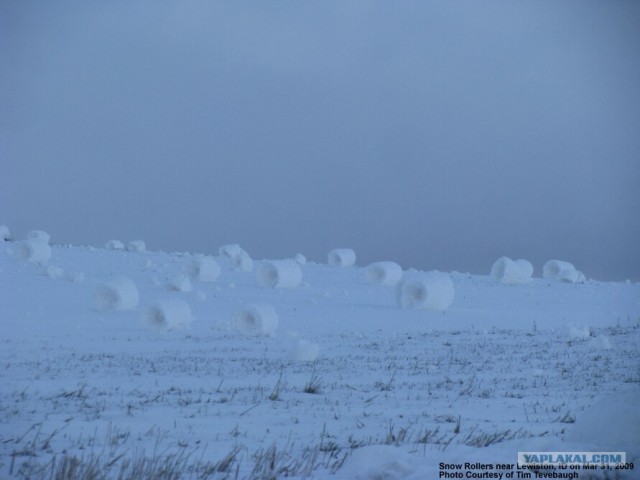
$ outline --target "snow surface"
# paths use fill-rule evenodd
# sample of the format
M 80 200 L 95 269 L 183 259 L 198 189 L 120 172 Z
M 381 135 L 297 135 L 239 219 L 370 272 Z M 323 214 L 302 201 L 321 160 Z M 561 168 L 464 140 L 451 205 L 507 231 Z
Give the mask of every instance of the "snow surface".
M 50 478 L 51 460 L 99 458 L 112 478 L 126 459 L 177 455 L 187 463 L 183 478 L 243 478 L 438 479 L 440 462 L 515 463 L 518 451 L 627 451 L 628 460 L 640 464 L 640 285 L 631 283 L 569 283 L 533 277 L 527 285 L 505 286 L 490 277 L 460 273 L 442 274 L 453 283 L 455 297 L 445 312 L 399 307 L 394 287 L 363 282 L 364 268 L 337 268 L 308 261 L 302 266 L 305 281 L 294 289 L 261 288 L 252 273 L 225 267 L 215 281 L 193 282 L 191 291 L 167 291 L 163 280 L 188 271 L 200 255 L 145 252 L 53 245 L 50 265 L 70 274 L 61 276 L 39 264 L 23 260 L 13 241 L 0 243 L 0 376 L 0 478 Z M 601 472 L 579 478 L 638 478 L 636 471 Z M 106 309 L 94 309 L 93 293 L 107 288 Z
M 549 279 L 555 279 L 570 283 L 584 283 L 586 279 L 583 273 L 576 269 L 572 263 L 558 260 L 548 260 L 543 267 L 543 277 Z

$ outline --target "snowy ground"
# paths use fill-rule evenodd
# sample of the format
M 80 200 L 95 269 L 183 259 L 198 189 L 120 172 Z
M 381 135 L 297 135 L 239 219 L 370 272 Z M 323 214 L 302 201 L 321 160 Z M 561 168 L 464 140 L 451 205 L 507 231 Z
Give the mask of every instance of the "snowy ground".
M 626 451 L 628 462 L 640 463 L 640 284 L 623 283 L 565 283 L 534 278 L 528 285 L 501 285 L 489 277 L 452 273 L 456 298 L 446 313 L 402 309 L 396 305 L 394 286 L 372 286 L 363 280 L 363 268 L 305 263 L 300 287 L 275 289 L 261 287 L 254 273 L 233 270 L 226 260 L 218 259 L 223 271 L 214 282 L 191 281 L 191 288 L 177 288 L 175 279 L 190 266 L 193 255 L 54 245 L 46 266 L 19 259 L 16 242 L 0 243 L 0 478 L 38 478 L 56 472 L 99 472 L 109 478 L 145 471 L 168 478 L 177 471 L 185 478 L 440 478 L 440 463 L 463 464 L 462 474 L 501 473 L 495 468 L 468 469 L 463 463 L 515 464 L 518 451 Z M 103 283 L 121 274 L 133 280 L 139 292 L 139 304 L 133 310 L 101 311 L 94 309 L 94 292 Z M 272 304 L 280 319 L 273 336 L 247 337 L 233 329 L 232 316 L 247 303 Z M 163 298 L 183 298 L 192 310 L 193 320 L 187 329 L 157 331 L 144 322 L 148 308 Z M 636 471 L 579 471 L 579 478 L 638 478 Z

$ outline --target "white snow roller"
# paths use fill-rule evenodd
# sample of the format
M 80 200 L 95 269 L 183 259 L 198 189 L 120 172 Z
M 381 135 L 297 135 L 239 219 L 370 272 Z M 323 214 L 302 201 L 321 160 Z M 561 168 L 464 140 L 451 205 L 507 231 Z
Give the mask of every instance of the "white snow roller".
M 120 241 L 115 239 L 113 239 L 106 242 L 105 247 L 106 250 L 124 250 L 125 248 L 124 244 Z
M 282 260 L 267 260 L 260 262 L 256 271 L 256 277 L 259 283 L 262 287 L 273 288 L 290 288 L 297 287 L 302 282 L 303 274 L 299 263 L 292 259 L 286 259 Z
M 398 263 L 388 261 L 379 262 L 373 263 L 366 267 L 364 271 L 364 277 L 367 282 L 371 284 L 382 285 L 396 285 L 401 280 L 403 273 L 402 269 Z
M 318 356 L 319 352 L 319 345 L 315 343 L 310 342 L 304 339 L 296 339 L 289 352 L 289 359 L 300 362 L 312 362 L 316 360 Z
M 494 279 L 505 285 L 515 285 L 528 283 L 531 279 L 533 268 L 532 264 L 526 260 L 522 259 L 514 261 L 507 257 L 500 257 L 493 265 L 490 274 Z
M 571 283 L 581 283 L 586 280 L 584 274 L 576 269 L 572 263 L 558 260 L 548 260 L 543 267 L 543 277 L 547 279 L 553 279 Z
M 93 299 L 95 308 L 99 310 L 126 310 L 133 309 L 137 306 L 139 299 L 138 291 L 133 281 L 126 277 L 117 277 L 98 286 L 94 293 Z
M 12 238 L 9 228 L 5 225 L 0 225 L 0 241 L 10 241 Z
M 171 291 L 182 292 L 187 292 L 191 291 L 192 286 L 191 281 L 189 276 L 185 274 L 177 274 L 170 279 L 167 284 L 167 289 Z
M 128 243 L 127 248 L 128 251 L 142 253 L 142 252 L 146 252 L 146 245 L 144 241 L 142 240 L 133 240 Z
M 586 278 L 582 272 L 578 270 L 574 269 L 573 270 L 569 269 L 563 269 L 558 276 L 558 280 L 565 282 L 572 283 L 584 283 L 586 280 Z
M 342 267 L 346 267 L 355 265 L 356 261 L 356 255 L 353 249 L 346 248 L 336 248 L 338 249 L 331 250 L 328 254 L 328 264 L 331 266 Z
M 397 302 L 402 308 L 413 309 L 422 309 L 439 311 L 443 311 L 447 309 L 453 301 L 454 297 L 454 286 L 450 276 L 439 272 L 429 272 L 425 273 L 419 273 L 405 274 L 402 279 L 397 285 L 396 290 Z
M 186 327 L 191 323 L 192 315 L 189 304 L 183 300 L 178 298 L 165 298 L 159 300 L 146 310 L 145 320 L 148 325 L 159 330 L 178 330 Z
M 230 244 L 219 247 L 219 253 L 220 257 L 227 259 L 230 263 L 233 269 L 245 272 L 251 272 L 253 269 L 253 261 L 247 252 L 237 244 Z
M 194 258 L 187 269 L 188 274 L 195 280 L 206 282 L 214 282 L 222 272 L 218 263 L 212 256 L 199 256 Z
M 22 259 L 33 263 L 44 264 L 49 260 L 52 254 L 51 248 L 47 242 L 41 239 L 35 238 L 27 239 L 18 243 L 17 248 L 18 256 Z
M 42 230 L 32 230 L 28 232 L 27 237 L 26 235 L 27 240 L 38 240 L 48 244 L 50 241 L 50 235 L 46 232 Z
M 274 308 L 268 304 L 248 304 L 237 311 L 233 316 L 232 323 L 234 328 L 240 333 L 247 336 L 269 336 L 273 334 L 278 326 L 278 316 Z

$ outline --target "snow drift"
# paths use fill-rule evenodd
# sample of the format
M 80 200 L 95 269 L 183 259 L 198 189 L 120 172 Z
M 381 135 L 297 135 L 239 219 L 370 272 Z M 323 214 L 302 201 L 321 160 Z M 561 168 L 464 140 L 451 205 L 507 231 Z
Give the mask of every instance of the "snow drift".
M 275 310 L 271 305 L 265 304 L 247 304 L 233 315 L 233 327 L 240 333 L 249 336 L 269 336 L 273 334 L 277 328 L 278 324 L 278 316 Z
M 402 277 L 403 273 L 402 269 L 398 263 L 388 261 L 374 263 L 367 266 L 364 272 L 364 278 L 368 283 L 380 285 L 396 285 Z
M 251 272 L 253 269 L 253 261 L 247 252 L 237 244 L 230 244 L 219 247 L 219 255 L 223 258 L 228 260 L 233 268 L 245 272 Z
M 192 322 L 192 315 L 190 307 L 188 303 L 181 299 L 175 298 L 165 298 L 158 301 L 147 309 L 144 319 L 148 325 L 159 330 L 175 330 L 187 327 Z
M 507 257 L 500 257 L 493 265 L 490 273 L 491 277 L 505 285 L 527 284 L 530 280 L 533 272 L 533 267 L 531 263 L 526 260 L 522 259 L 514 261 Z
M 52 254 L 51 248 L 47 242 L 40 238 L 29 238 L 18 243 L 17 250 L 18 256 L 22 259 L 34 263 L 42 264 L 47 262 L 50 258 Z
M 260 262 L 256 271 L 256 277 L 259 283 L 262 287 L 275 288 L 289 288 L 296 287 L 301 283 L 303 276 L 302 270 L 299 263 L 291 259 L 283 260 L 269 260 Z
M 355 265 L 356 261 L 356 255 L 353 249 L 346 248 L 340 248 L 332 250 L 328 253 L 328 264 L 331 266 L 346 267 Z
M 549 279 L 553 279 L 571 283 L 583 283 L 586 279 L 582 272 L 578 271 L 572 263 L 558 260 L 548 260 L 543 267 L 543 278 Z
M 200 256 L 195 258 L 194 258 L 187 269 L 188 274 L 195 280 L 206 282 L 213 282 L 219 277 L 221 270 L 217 261 L 212 256 Z
M 454 297 L 454 286 L 452 280 L 448 275 L 433 271 L 435 272 L 405 274 L 401 281 L 397 284 L 396 291 L 397 302 L 402 308 L 434 310 L 443 311 L 447 309 L 453 301 Z
M 93 299 L 95 308 L 99 310 L 126 310 L 133 309 L 137 306 L 139 299 L 138 291 L 133 281 L 126 277 L 117 277 L 98 286 L 95 291 Z

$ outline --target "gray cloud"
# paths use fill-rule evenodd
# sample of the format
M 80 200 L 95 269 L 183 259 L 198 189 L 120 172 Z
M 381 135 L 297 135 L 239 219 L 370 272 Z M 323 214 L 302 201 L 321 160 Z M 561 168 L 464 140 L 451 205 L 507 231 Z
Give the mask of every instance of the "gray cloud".
M 145 238 L 150 248 L 214 252 L 221 243 L 239 242 L 256 258 L 290 256 L 299 251 L 322 262 L 328 249 L 345 245 L 357 250 L 361 263 L 392 258 L 407 267 L 487 273 L 493 260 L 502 255 L 530 258 L 538 267 L 550 257 L 570 260 L 592 277 L 606 279 L 640 278 L 640 220 L 640 161 L 640 63 L 635 52 L 640 44 L 640 8 L 633 2 L 446 2 L 135 2 L 60 2 L 3 2 L 0 6 L 0 219 L 18 235 L 32 228 L 47 228 L 57 241 L 100 245 L 110 238 Z

